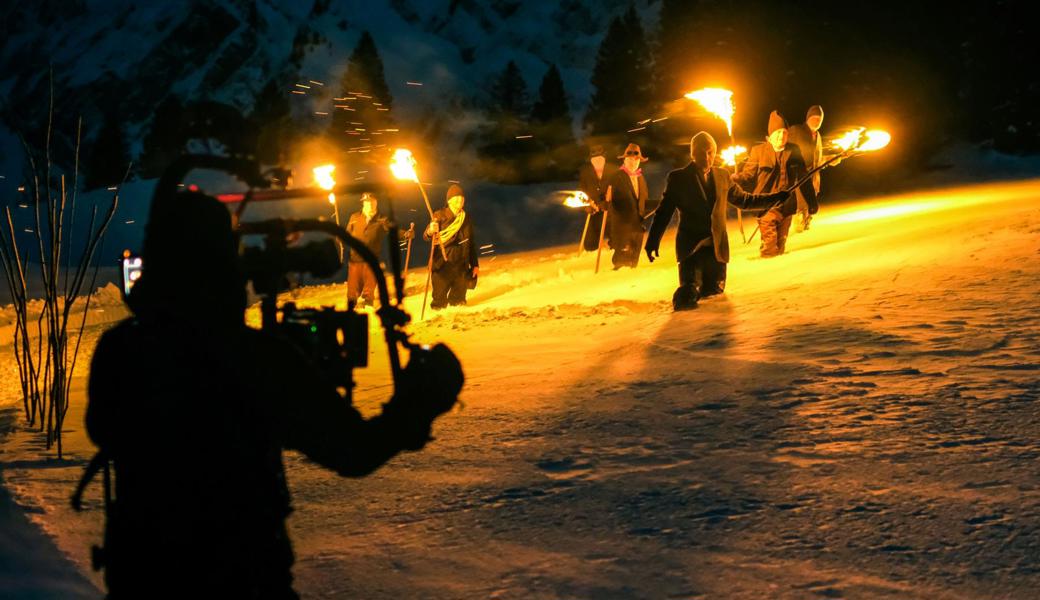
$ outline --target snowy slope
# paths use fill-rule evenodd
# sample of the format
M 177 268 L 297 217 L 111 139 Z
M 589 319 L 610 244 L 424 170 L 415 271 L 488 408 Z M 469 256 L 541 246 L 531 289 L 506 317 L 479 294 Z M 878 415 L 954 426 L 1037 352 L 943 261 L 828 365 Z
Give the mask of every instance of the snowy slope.
M 400 457 L 377 474 L 359 481 L 341 480 L 292 454 L 286 461 L 296 509 L 290 523 L 297 550 L 296 582 L 306 597 L 425 598 L 1030 598 L 1040 581 L 1040 483 L 1034 466 L 1040 439 L 1037 281 L 1040 277 L 1040 180 L 947 189 L 826 206 L 810 232 L 793 237 L 787 256 L 761 261 L 752 248 L 735 244 L 726 294 L 689 313 L 673 314 L 668 303 L 676 278 L 669 237 L 661 261 L 632 270 L 592 272 L 593 256 L 574 257 L 577 240 L 565 247 L 499 257 L 486 263 L 470 306 L 431 315 L 411 328 L 418 340 L 445 340 L 459 353 L 467 373 L 463 409 L 437 423 L 436 440 L 425 452 Z M 20 431 L 3 442 L 5 484 L 80 569 L 100 529 L 99 498 L 92 492 L 88 515 L 71 516 L 65 501 L 78 466 L 40 468 L 35 437 Z M 375 411 L 387 392 L 387 371 L 374 341 L 373 365 L 360 375 L 362 411 Z M 303 302 L 326 303 L 342 298 L 342 288 L 311 288 L 297 294 Z M 80 431 L 68 432 L 74 460 L 89 453 Z M 69 422 L 75 424 L 84 399 L 78 393 Z M 421 286 L 422 273 L 412 272 L 410 288 Z M 406 305 L 417 315 L 417 294 Z

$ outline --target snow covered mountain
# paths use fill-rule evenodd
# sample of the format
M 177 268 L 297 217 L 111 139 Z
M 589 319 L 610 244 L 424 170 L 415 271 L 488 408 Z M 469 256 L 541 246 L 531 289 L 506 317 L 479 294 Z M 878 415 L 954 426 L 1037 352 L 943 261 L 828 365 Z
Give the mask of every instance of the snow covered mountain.
M 84 118 L 84 140 L 94 136 L 105 111 L 117 111 L 126 130 L 132 156 L 137 153 L 156 106 L 173 93 L 183 101 L 214 100 L 248 112 L 262 86 L 271 80 L 284 82 L 287 95 L 300 79 L 334 83 L 342 76 L 347 59 L 362 31 L 370 31 L 382 56 L 396 114 L 405 123 L 419 121 L 453 106 L 451 127 L 466 125 L 458 109 L 478 104 L 492 78 L 512 59 L 520 68 L 530 89 L 535 89 L 549 64 L 558 65 L 573 105 L 583 106 L 590 93 L 589 77 L 607 22 L 629 5 L 627 0 L 579 0 L 522 2 L 515 0 L 389 0 L 376 2 L 321 0 L 290 2 L 270 0 L 200 0 L 173 2 L 144 2 L 132 0 L 50 1 L 12 5 L 0 18 L 5 40 L 0 57 L 0 111 L 4 121 L 2 168 L 6 174 L 15 169 L 22 152 L 15 133 L 46 122 L 49 93 L 48 65 L 53 68 L 56 150 L 61 157 L 73 148 L 78 115 Z M 639 5 L 645 21 L 656 19 L 657 0 Z M 299 111 L 314 112 L 306 103 L 328 101 L 293 96 Z

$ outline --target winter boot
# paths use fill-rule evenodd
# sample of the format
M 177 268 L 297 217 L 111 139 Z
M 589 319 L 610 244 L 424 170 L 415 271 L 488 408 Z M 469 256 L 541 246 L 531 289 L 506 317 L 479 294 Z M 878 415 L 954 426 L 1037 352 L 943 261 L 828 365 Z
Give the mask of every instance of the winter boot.
M 691 286 L 680 286 L 673 295 L 672 302 L 674 312 L 690 310 L 697 308 L 698 297 L 698 293 L 695 287 Z

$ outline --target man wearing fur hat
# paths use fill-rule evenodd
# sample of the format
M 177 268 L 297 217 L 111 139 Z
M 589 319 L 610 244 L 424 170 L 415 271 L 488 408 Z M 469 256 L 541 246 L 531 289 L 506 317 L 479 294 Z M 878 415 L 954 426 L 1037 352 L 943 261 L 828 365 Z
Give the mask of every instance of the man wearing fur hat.
M 612 243 L 614 250 L 612 260 L 615 270 L 625 266 L 633 268 L 637 266 L 644 235 L 643 220 L 646 215 L 646 206 L 649 195 L 646 181 L 640 168 L 640 164 L 647 161 L 637 144 L 630 143 L 622 156 L 617 157 L 624 160 L 621 168 L 610 177 L 606 195 Z
M 804 160 L 809 171 L 823 163 L 822 136 L 819 132 L 824 118 L 824 113 L 821 105 L 814 105 L 808 109 L 805 122 L 791 127 L 789 133 L 790 141 L 798 146 Z M 808 229 L 811 218 L 806 204 L 798 203 L 798 217 L 796 225 L 796 231 L 803 231 Z M 812 182 L 815 193 L 819 196 L 821 180 L 821 174 L 817 171 L 812 178 Z
M 598 248 L 599 233 L 606 207 L 606 194 L 609 183 L 616 168 L 607 164 L 603 145 L 593 145 L 590 149 L 589 163 L 583 166 L 579 173 L 579 189 L 587 195 L 592 205 L 587 209 L 593 213 L 588 222 L 588 233 L 585 238 L 584 247 L 585 251 L 594 251 Z
M 435 212 L 433 220 L 424 233 L 425 240 L 433 240 L 435 245 L 442 245 L 444 249 L 443 255 L 438 249 L 434 253 L 432 276 L 432 294 L 431 309 L 441 309 L 449 305 L 465 305 L 467 289 L 474 286 L 479 272 L 477 245 L 474 239 L 472 221 L 464 209 L 465 199 L 461 186 L 452 183 L 447 192 L 447 206 Z
M 651 225 L 645 248 L 649 260 L 653 262 L 658 255 L 660 241 L 675 211 L 679 211 L 679 224 L 676 239 L 676 253 L 679 270 L 679 287 L 673 295 L 673 308 L 677 311 L 695 308 L 699 298 L 719 294 L 724 291 L 729 250 L 726 218 L 727 202 L 742 209 L 767 207 L 782 200 L 788 195 L 784 192 L 757 194 L 746 193 L 738 184 L 732 182 L 728 171 L 714 166 L 717 145 L 711 135 L 702 131 L 692 138 L 690 144 L 691 161 L 686 167 L 669 172 L 664 194 Z
M 733 176 L 734 181 L 745 189 L 749 189 L 756 193 L 771 193 L 786 190 L 807 173 L 805 162 L 797 145 L 788 141 L 787 123 L 777 111 L 773 111 L 769 116 L 767 141 L 753 147 L 740 173 Z M 810 214 L 815 214 L 818 209 L 815 192 L 811 181 L 806 181 L 781 204 L 771 208 L 759 216 L 759 225 L 761 241 L 760 250 L 761 257 L 773 257 L 784 253 L 792 218 L 800 204 L 805 203 Z

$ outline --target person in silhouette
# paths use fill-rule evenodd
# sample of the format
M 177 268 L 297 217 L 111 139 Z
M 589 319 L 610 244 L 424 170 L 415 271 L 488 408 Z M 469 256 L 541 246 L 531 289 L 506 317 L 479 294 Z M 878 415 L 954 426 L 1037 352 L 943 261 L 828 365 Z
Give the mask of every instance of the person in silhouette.
M 747 193 L 732 181 L 728 170 L 713 166 L 718 147 L 711 135 L 702 131 L 692 137 L 690 144 L 691 161 L 686 167 L 669 172 L 662 200 L 654 215 L 645 246 L 647 257 L 652 263 L 659 254 L 660 241 L 675 212 L 679 212 L 679 224 L 676 239 L 676 251 L 679 273 L 679 286 L 673 296 L 673 309 L 678 311 L 696 308 L 699 298 L 719 294 L 724 291 L 729 251 L 726 216 L 728 202 L 742 209 L 767 207 L 787 197 L 787 192 L 760 194 Z
M 461 367 L 450 351 L 440 345 L 418 362 L 413 356 L 395 393 L 380 415 L 367 420 L 323 380 L 319 372 L 289 342 L 244 326 L 245 290 L 229 214 L 216 200 L 194 191 L 156 199 L 145 232 L 142 275 L 127 298 L 133 315 L 102 335 L 96 348 L 89 377 L 86 429 L 101 456 L 115 467 L 114 498 L 107 503 L 104 546 L 99 556 L 110 598 L 298 598 L 292 587 L 293 552 L 284 521 L 292 510 L 282 454 L 288 448 L 344 477 L 361 477 L 374 471 L 401 451 L 421 449 L 430 438 L 431 422 L 454 404 L 463 382 Z
M 589 199 L 590 204 L 587 210 L 592 214 L 588 221 L 587 230 L 583 246 L 585 251 L 596 251 L 599 245 L 599 240 L 602 223 L 607 206 L 606 201 L 606 193 L 616 167 L 607 164 L 605 152 L 602 145 L 597 144 L 590 147 L 590 155 L 589 162 L 581 167 L 579 174 L 579 189 L 586 194 Z M 609 234 L 605 240 L 610 243 Z

